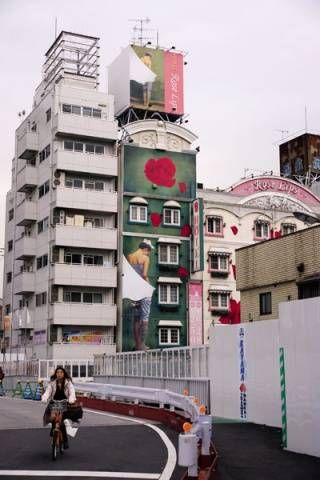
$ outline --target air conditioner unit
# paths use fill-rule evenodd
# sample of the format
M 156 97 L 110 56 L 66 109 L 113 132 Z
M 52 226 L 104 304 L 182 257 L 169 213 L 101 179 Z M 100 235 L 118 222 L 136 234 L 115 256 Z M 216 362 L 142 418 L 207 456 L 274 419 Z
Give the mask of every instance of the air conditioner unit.
M 62 173 L 58 170 L 55 170 L 54 175 L 55 178 L 60 178 L 61 174 Z
M 60 181 L 59 179 L 55 179 L 53 182 L 53 183 L 55 186 L 59 186 L 61 182 Z

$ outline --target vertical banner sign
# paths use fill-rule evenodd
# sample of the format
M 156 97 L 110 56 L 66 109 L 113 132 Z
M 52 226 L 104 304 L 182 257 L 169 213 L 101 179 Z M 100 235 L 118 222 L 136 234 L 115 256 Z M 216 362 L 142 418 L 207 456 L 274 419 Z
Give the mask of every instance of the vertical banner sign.
M 191 282 L 188 284 L 189 314 L 189 346 L 194 346 L 203 344 L 203 333 L 202 304 L 202 283 Z
M 285 374 L 284 351 L 283 347 L 280 347 L 279 351 L 280 357 L 280 376 L 281 398 L 281 406 L 282 428 L 282 444 L 283 448 L 287 448 L 287 424 L 286 401 L 286 391 Z
M 177 114 L 183 114 L 184 109 L 183 106 L 183 58 L 182 54 L 180 54 L 169 52 L 164 52 L 164 81 L 165 87 L 164 91 L 165 95 L 165 112 L 171 112 Z
M 192 272 L 202 271 L 204 263 L 203 254 L 203 203 L 202 199 L 195 199 L 192 203 Z
M 245 419 L 247 418 L 247 397 L 245 381 L 246 377 L 246 371 L 245 348 L 245 330 L 241 327 L 239 330 L 239 343 L 240 365 L 240 418 Z

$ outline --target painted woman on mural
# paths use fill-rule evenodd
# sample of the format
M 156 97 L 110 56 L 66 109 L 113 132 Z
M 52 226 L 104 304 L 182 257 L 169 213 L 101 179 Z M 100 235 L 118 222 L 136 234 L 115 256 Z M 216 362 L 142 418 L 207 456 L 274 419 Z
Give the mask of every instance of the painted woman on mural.
M 148 332 L 148 325 L 151 307 L 151 303 L 152 299 L 151 296 L 144 296 L 138 300 L 134 299 L 132 303 L 134 311 L 133 320 L 133 334 L 135 346 L 135 350 L 144 350 L 149 349 L 145 342 Z M 137 250 L 127 255 L 127 259 L 132 269 L 149 285 L 149 280 L 148 275 L 150 263 L 150 255 L 153 247 L 150 240 L 144 239 L 139 245 Z M 150 295 L 150 292 L 154 292 L 148 288 L 146 294 Z M 132 296 L 126 296 L 132 299 Z M 135 284 L 132 288 L 136 288 Z M 126 283 L 128 283 L 127 279 Z

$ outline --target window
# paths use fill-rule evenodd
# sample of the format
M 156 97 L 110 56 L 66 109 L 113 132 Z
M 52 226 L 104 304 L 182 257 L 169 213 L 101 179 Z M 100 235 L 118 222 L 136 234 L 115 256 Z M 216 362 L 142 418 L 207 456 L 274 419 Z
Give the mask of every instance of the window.
M 63 297 L 63 301 L 69 303 L 81 303 L 81 292 L 65 292 L 64 290 Z
M 130 205 L 130 221 L 133 222 L 143 223 L 147 223 L 147 208 L 146 206 L 134 205 Z
M 262 293 L 259 295 L 260 315 L 264 315 L 271 314 L 272 312 L 272 301 L 271 292 L 265 292 L 267 293 Z
M 62 112 L 65 113 L 71 113 L 71 105 L 69 104 L 63 104 L 62 107 Z
M 83 143 L 82 141 L 64 140 L 63 145 L 64 150 L 77 152 L 78 153 L 82 153 L 84 152 L 87 153 L 100 155 L 105 153 L 105 147 L 102 145 L 95 144 L 91 143 Z
M 80 265 L 82 262 L 82 256 L 81 254 L 65 252 L 64 259 L 65 263 L 69 264 L 73 264 Z
M 73 105 L 71 107 L 71 112 L 72 114 L 81 115 L 81 106 Z
M 102 228 L 104 227 L 104 219 L 99 217 L 94 218 L 92 217 L 86 217 L 85 215 L 84 220 L 84 225 L 85 227 Z
M 6 278 L 7 278 L 7 282 L 8 284 L 12 282 L 12 272 L 8 272 Z
M 11 306 L 12 305 L 8 304 L 5 306 L 5 315 L 9 315 L 11 312 Z
M 283 223 L 281 226 L 281 231 L 282 235 L 285 235 L 293 233 L 296 231 L 296 226 L 295 224 Z
M 179 345 L 180 341 L 180 332 L 178 328 L 160 328 L 159 331 L 159 344 L 162 345 Z
M 73 141 L 65 140 L 64 143 L 64 150 L 73 151 L 74 147 L 74 143 Z
M 47 266 L 48 264 L 48 256 L 46 253 L 45 255 L 38 257 L 37 258 L 37 270 L 41 269 L 42 268 Z
M 100 145 L 95 145 L 95 153 L 98 154 L 104 154 L 104 146 Z
M 83 255 L 83 261 L 84 265 L 103 265 L 103 256 L 101 255 Z
M 206 233 L 212 235 L 223 236 L 223 221 L 222 217 L 216 216 L 209 216 L 207 217 L 206 226 Z
M 102 293 L 90 292 L 69 292 L 64 291 L 63 296 L 63 301 L 69 303 L 103 303 L 103 298 Z
M 158 248 L 158 252 L 159 264 L 168 264 L 177 265 L 179 262 L 179 247 L 178 245 L 166 244 L 159 244 Z
M 49 108 L 46 112 L 46 122 L 49 122 L 51 119 L 51 108 Z
M 166 284 L 163 283 L 159 284 L 159 304 L 179 305 L 179 286 L 176 284 Z
M 9 240 L 11 241 L 8 241 L 8 251 L 12 251 L 13 247 L 13 240 Z
M 84 292 L 83 295 L 83 303 L 102 303 L 102 294 L 100 293 L 96 293 Z
M 46 217 L 44 219 L 38 222 L 38 234 L 45 232 L 47 229 L 48 231 L 49 223 L 49 219 L 50 218 Z
M 14 209 L 10 209 L 8 212 L 8 221 L 11 221 L 13 219 L 14 215 Z
M 39 152 L 39 161 L 40 163 L 50 156 L 51 148 L 50 144 L 49 143 L 43 150 Z
M 259 240 L 265 239 L 269 239 L 270 233 L 270 226 L 269 222 L 263 221 L 256 221 L 255 224 L 254 228 L 255 232 L 255 239 L 261 239 Z
M 212 272 L 229 273 L 229 255 L 225 255 L 217 253 L 209 253 L 209 271 Z
M 230 293 L 228 292 L 211 291 L 210 293 L 209 291 L 209 306 L 210 310 L 227 310 L 229 309 L 229 305 Z
M 320 282 L 317 278 L 312 281 L 308 280 L 307 281 L 303 281 L 298 284 L 298 298 L 301 299 L 311 298 L 320 296 Z
M 77 152 L 81 152 L 82 154 L 84 145 L 82 142 L 74 142 L 74 151 Z
M 40 198 L 49 192 L 50 188 L 49 184 L 49 180 L 48 180 L 38 188 L 38 190 L 39 198 Z
M 92 144 L 87 144 L 86 143 L 85 148 L 86 153 L 94 153 L 95 151 L 95 146 Z
M 46 305 L 47 301 L 47 292 L 41 292 L 43 293 L 36 294 L 36 307 L 40 307 L 41 306 Z
M 166 225 L 170 225 L 179 226 L 180 224 L 180 209 L 166 208 L 164 208 L 163 213 L 163 224 Z
M 71 113 L 77 115 L 89 116 L 92 117 L 97 118 L 101 118 L 101 113 L 103 112 L 99 109 L 97 109 L 90 107 L 82 107 L 77 105 L 63 104 L 62 105 L 62 112 L 65 113 Z

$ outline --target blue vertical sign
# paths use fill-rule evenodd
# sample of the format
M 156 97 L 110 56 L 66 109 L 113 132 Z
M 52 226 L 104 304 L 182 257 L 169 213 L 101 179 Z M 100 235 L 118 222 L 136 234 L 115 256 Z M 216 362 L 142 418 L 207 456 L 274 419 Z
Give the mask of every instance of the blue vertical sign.
M 240 367 L 240 418 L 245 419 L 247 418 L 247 390 L 245 382 L 246 376 L 246 371 L 245 348 L 245 331 L 242 326 L 239 330 L 239 345 Z

